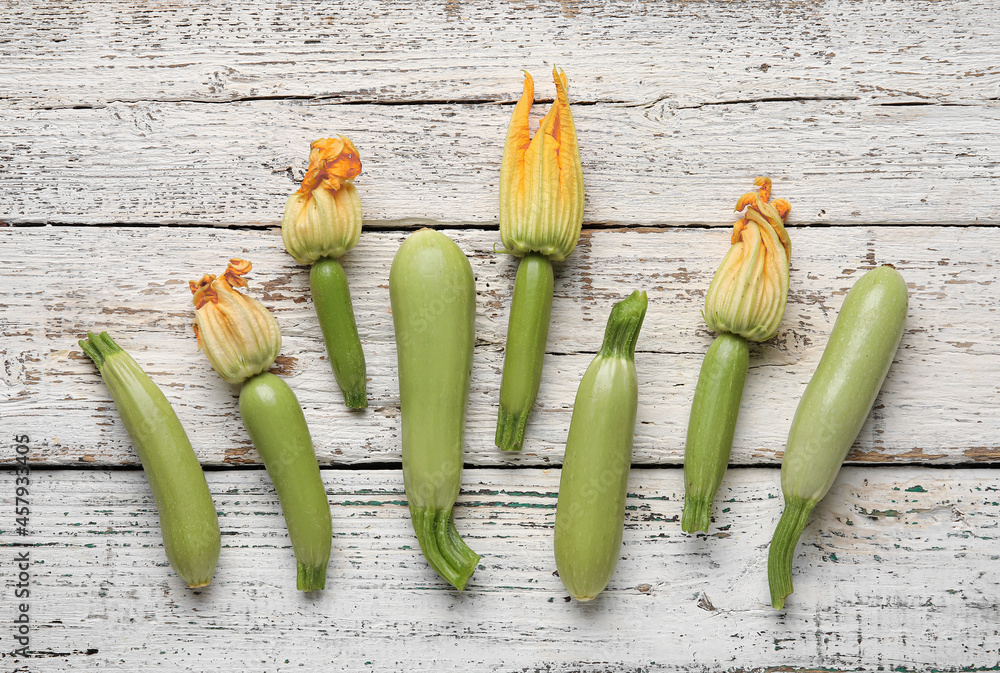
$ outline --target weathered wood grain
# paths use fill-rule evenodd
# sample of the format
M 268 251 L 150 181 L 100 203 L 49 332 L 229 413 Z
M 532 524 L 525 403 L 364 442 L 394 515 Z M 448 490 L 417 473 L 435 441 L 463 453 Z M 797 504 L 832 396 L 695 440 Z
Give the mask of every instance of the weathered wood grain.
M 394 342 L 387 287 L 388 266 L 406 232 L 365 232 L 357 249 L 344 258 L 368 363 L 371 408 L 361 413 L 345 410 L 330 371 L 308 291 L 308 273 L 283 251 L 277 230 L 216 230 L 200 228 L 103 228 L 47 227 L 0 229 L 0 327 L 3 333 L 2 414 L 38 440 L 35 459 L 50 464 L 137 464 L 104 384 L 75 344 L 88 330 L 112 332 L 163 388 L 185 424 L 203 461 L 209 464 L 255 463 L 259 460 L 237 418 L 235 389 L 222 382 L 195 347 L 188 281 L 208 272 L 221 273 L 229 256 L 245 256 L 255 264 L 249 287 L 277 316 L 285 339 L 278 365 L 303 403 L 322 464 L 345 465 L 399 461 Z M 910 286 L 910 312 L 899 354 L 850 460 L 866 462 L 997 462 L 1000 452 L 996 286 L 1000 228 L 884 227 L 794 228 L 790 302 L 777 337 L 754 348 L 732 459 L 737 465 L 778 462 L 796 404 L 819 359 L 843 297 L 864 270 L 882 262 L 897 265 Z M 477 339 L 467 437 L 467 462 L 479 465 L 559 465 L 578 381 L 599 345 L 611 303 L 640 288 L 649 291 L 650 306 L 637 349 L 640 401 L 635 448 L 636 464 L 678 464 L 682 459 L 688 414 L 701 359 L 712 339 L 700 316 L 705 291 L 728 242 L 728 230 L 588 230 L 575 253 L 558 268 L 551 329 L 539 404 L 530 423 L 523 455 L 503 455 L 492 445 L 514 259 L 493 251 L 496 231 L 456 230 L 450 233 L 471 258 L 478 282 Z
M 932 102 L 981 103 L 997 96 L 995 41 L 1000 12 L 989 0 L 938 2 L 781 2 L 751 9 L 740 3 L 655 3 L 576 1 L 531 3 L 502 1 L 370 2 L 340 6 L 314 1 L 262 5 L 248 0 L 220 5 L 178 3 L 8 2 L 0 14 L 3 66 L 0 81 L 6 104 L 25 107 L 98 106 L 114 101 L 223 101 L 272 97 L 314 97 L 340 103 L 512 99 L 520 68 L 543 69 L 554 63 L 568 70 L 580 100 L 644 104 L 666 99 L 679 106 L 801 97 L 828 99 L 859 97 L 887 103 Z
M 220 104 L 154 102 L 114 103 L 100 109 L 0 110 L 0 193 L 5 194 L 0 223 L 279 225 L 285 201 L 305 172 L 309 141 L 337 133 L 348 135 L 360 149 L 365 169 L 357 181 L 367 222 L 388 226 L 418 222 L 496 224 L 499 169 L 510 107 L 487 104 L 405 105 L 334 105 L 323 102 L 265 101 Z M 1000 108 L 994 105 L 879 106 L 856 100 L 805 100 L 679 108 L 663 101 L 641 106 L 606 104 L 574 107 L 586 183 L 585 223 L 600 225 L 722 225 L 728 221 L 731 206 L 757 174 L 775 178 L 775 193 L 793 202 L 790 223 L 863 224 L 993 224 L 1000 220 L 1000 192 L 996 188 L 1000 151 Z M 549 87 L 539 82 L 539 96 Z
M 207 475 L 220 515 L 225 544 L 212 586 L 201 593 L 188 591 L 165 563 L 152 501 L 141 471 L 32 471 L 31 535 L 0 542 L 8 559 L 27 542 L 31 557 L 31 660 L 4 655 L 5 668 L 38 672 L 74 669 L 112 671 L 315 670 L 331 664 L 344 671 L 480 670 L 485 671 L 925 671 L 992 670 L 1000 657 L 998 539 L 1000 478 L 991 470 L 908 468 L 846 468 L 804 532 L 795 560 L 795 591 L 780 614 L 769 606 L 766 576 L 767 546 L 782 505 L 777 469 L 734 469 L 726 478 L 710 535 L 686 536 L 679 529 L 683 475 L 678 469 L 634 470 L 630 482 L 622 557 L 606 592 L 588 605 L 570 601 L 553 570 L 552 527 L 559 471 L 467 469 L 456 515 L 457 527 L 483 559 L 466 592 L 459 595 L 438 579 L 423 559 L 411 530 L 398 470 L 323 471 L 334 518 L 334 548 L 325 592 L 307 596 L 294 591 L 294 560 L 275 496 L 262 470 L 211 472 Z M 10 473 L 0 473 L 3 528 L 12 525 Z M 12 627 L 6 619 L 0 633 L 6 640 Z M 10 562 L 5 559 L 3 574 L 10 584 Z

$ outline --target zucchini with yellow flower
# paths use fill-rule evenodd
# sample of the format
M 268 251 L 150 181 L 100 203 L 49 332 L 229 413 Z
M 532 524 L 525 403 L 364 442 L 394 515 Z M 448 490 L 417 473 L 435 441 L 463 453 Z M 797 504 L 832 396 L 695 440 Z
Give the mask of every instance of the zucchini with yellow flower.
M 506 252 L 521 257 L 515 281 L 506 342 L 495 443 L 505 452 L 522 449 L 527 422 L 537 399 L 550 318 L 553 289 L 553 271 L 551 262 L 565 260 L 575 248 L 582 229 L 584 193 L 581 162 L 574 123 L 569 106 L 565 73 L 552 69 L 557 92 L 556 100 L 532 139 L 529 133 L 529 112 L 533 102 L 534 86 L 532 77 L 526 72 L 523 93 L 514 110 L 506 139 L 500 178 L 500 199 L 499 222 L 501 239 Z
M 278 496 L 297 562 L 297 589 L 304 591 L 323 590 L 332 542 L 332 524 L 330 510 L 308 428 L 300 405 L 293 391 L 283 380 L 267 371 L 281 350 L 281 336 L 276 320 L 261 303 L 235 289 L 248 286 L 244 277 L 252 268 L 248 261 L 233 259 L 222 276 L 207 274 L 199 281 L 189 282 L 196 311 L 194 325 L 198 343 L 219 375 L 230 384 L 242 384 L 239 402 L 241 416 L 250 437 L 264 463 Z
M 348 408 L 367 408 L 365 359 L 357 328 L 346 275 L 338 259 L 352 249 L 358 242 L 362 226 L 361 202 L 352 179 L 362 172 L 359 152 L 350 140 L 341 136 L 337 138 L 319 139 L 311 143 L 309 166 L 299 189 L 288 198 L 282 222 L 282 237 L 286 250 L 299 264 L 310 265 L 310 289 L 334 375 Z
M 845 299 L 819 363 L 801 398 L 792 421 L 781 466 L 781 480 L 784 508 L 769 549 L 768 576 L 773 607 L 782 610 L 786 597 L 793 591 L 791 567 L 795 548 L 813 509 L 829 490 L 874 404 L 900 343 L 908 308 L 908 290 L 902 276 L 891 266 L 881 266 L 866 273 L 855 283 Z
M 85 354 L 94 362 L 110 392 L 125 428 L 141 461 L 157 507 L 165 553 L 172 567 L 191 589 L 208 586 L 217 565 L 221 547 L 221 537 L 217 514 L 205 477 L 188 437 L 167 398 L 132 357 L 105 332 L 98 334 L 88 331 L 88 338 L 78 342 Z
M 748 341 L 766 341 L 776 333 L 785 309 L 789 284 L 790 241 L 783 224 L 791 206 L 783 199 L 770 200 L 771 180 L 760 176 L 755 181 L 758 191 L 745 194 L 736 203 L 736 212 L 746 211 L 734 227 L 729 250 L 714 276 L 707 293 L 703 315 L 708 326 L 718 335 L 703 360 L 692 404 L 686 441 L 684 466 L 685 488 L 682 528 L 686 533 L 708 530 L 713 502 L 727 468 L 749 362 Z
M 476 293 L 471 265 L 462 250 L 448 237 L 429 228 L 412 233 L 397 251 L 390 269 L 389 290 L 397 350 L 401 416 L 402 470 L 412 524 L 424 556 L 436 572 L 456 588 L 463 590 L 481 558 L 461 539 L 454 524 L 453 510 L 461 485 L 466 408 L 469 396 L 475 337 L 475 315 Z
M 647 308 L 647 293 L 635 291 L 626 299 L 614 305 L 609 317 L 602 346 L 581 380 L 575 400 L 560 479 L 555 522 L 554 550 L 559 577 L 572 596 L 581 601 L 591 600 L 603 590 L 613 574 L 621 549 L 628 478 L 631 462 L 638 398 L 638 388 L 634 357 L 635 347 Z

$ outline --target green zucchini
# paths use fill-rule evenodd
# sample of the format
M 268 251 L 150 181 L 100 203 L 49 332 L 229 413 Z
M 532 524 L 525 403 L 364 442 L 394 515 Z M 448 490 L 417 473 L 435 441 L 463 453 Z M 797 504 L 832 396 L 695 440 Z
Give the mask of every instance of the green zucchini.
M 501 382 L 500 399 L 495 444 L 505 451 L 513 451 L 522 449 L 526 425 L 536 401 L 539 389 L 552 305 L 554 281 L 552 264 L 547 257 L 532 251 L 522 258 L 517 270 L 509 320 Z
M 469 396 L 475 337 L 476 290 L 471 266 L 466 256 L 449 237 L 430 229 L 423 229 L 410 235 L 395 255 L 390 269 L 389 290 L 397 350 L 401 416 L 402 470 L 412 523 L 424 556 L 437 573 L 461 591 L 473 573 L 480 557 L 463 542 L 453 522 L 453 508 L 460 490 L 466 410 Z
M 332 520 L 328 501 L 308 428 L 300 405 L 293 391 L 284 380 L 268 372 L 253 376 L 243 383 L 239 399 L 240 414 L 253 444 L 261 456 L 278 496 L 296 559 L 297 571 L 297 588 L 302 591 L 316 591 L 324 588 L 332 541 Z
M 647 293 L 636 291 L 612 308 L 601 349 L 584 374 L 576 395 L 561 474 L 555 521 L 554 551 L 559 577 L 572 596 L 581 601 L 591 600 L 603 590 L 614 571 L 621 549 L 628 478 L 631 462 L 638 398 L 638 388 L 634 357 L 635 346 L 647 308 Z
M 785 199 L 771 199 L 772 180 L 759 176 L 754 182 L 759 190 L 746 193 L 738 199 L 735 210 L 744 214 L 735 224 L 729 250 L 715 273 L 707 293 L 703 313 L 706 323 L 718 336 L 705 356 L 694 395 L 685 446 L 685 497 L 681 529 L 688 533 L 707 531 L 711 521 L 712 502 L 720 486 L 728 464 L 749 363 L 748 341 L 766 341 L 777 332 L 787 303 L 791 243 L 784 225 L 791 206 Z
M 110 392 L 125 428 L 140 459 L 156 503 L 165 553 L 172 567 L 191 588 L 207 587 L 216 568 L 221 548 L 221 537 L 217 514 L 204 474 L 185 431 L 166 397 L 130 355 L 126 352 L 104 331 L 98 335 L 88 331 L 88 339 L 79 341 L 84 353 L 93 360 Z
M 787 596 L 793 591 L 791 567 L 795 548 L 812 510 L 828 492 L 870 412 L 897 350 L 907 314 L 908 292 L 902 276 L 891 266 L 882 266 L 866 273 L 857 281 L 846 297 L 818 366 L 799 403 L 792 422 L 781 467 L 781 482 L 785 505 L 770 547 L 768 562 L 769 583 L 773 607 L 781 609 Z
M 324 338 L 333 374 L 342 392 L 346 406 L 353 409 L 367 408 L 366 382 L 367 378 L 365 358 L 359 336 L 346 275 L 343 268 L 337 259 L 327 256 L 316 261 L 310 269 L 310 289 L 318 319 Z
M 332 540 L 331 515 L 306 421 L 295 394 L 285 382 L 267 371 L 280 351 L 281 337 L 277 321 L 262 303 L 234 288 L 249 286 L 244 276 L 253 268 L 247 260 L 232 259 L 221 278 L 208 273 L 199 281 L 189 283 L 196 309 L 195 332 L 214 369 L 228 382 L 242 385 L 239 408 L 243 422 L 275 485 L 297 562 L 297 589 L 304 591 L 323 590 Z
M 710 524 L 712 504 L 728 465 L 740 405 L 749 363 L 748 342 L 744 337 L 724 331 L 718 336 L 710 347 L 703 361 L 693 401 L 686 440 L 684 465 L 685 495 L 681 529 L 688 533 L 707 530 Z

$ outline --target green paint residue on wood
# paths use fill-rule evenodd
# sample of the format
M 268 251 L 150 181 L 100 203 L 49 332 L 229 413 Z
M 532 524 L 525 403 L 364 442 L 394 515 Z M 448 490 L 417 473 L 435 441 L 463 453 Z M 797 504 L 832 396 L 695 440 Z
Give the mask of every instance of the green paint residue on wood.
M 894 509 L 882 510 L 875 509 L 867 510 L 863 507 L 858 507 L 859 511 L 864 515 L 874 517 L 886 516 L 887 517 L 899 517 L 900 515 L 899 511 Z
M 503 490 L 499 493 L 516 497 L 532 497 L 555 498 L 559 495 L 557 492 L 520 491 L 515 491 Z
M 910 492 L 925 493 L 926 491 L 922 486 L 918 485 L 910 488 L 904 489 L 907 491 L 905 492 Z

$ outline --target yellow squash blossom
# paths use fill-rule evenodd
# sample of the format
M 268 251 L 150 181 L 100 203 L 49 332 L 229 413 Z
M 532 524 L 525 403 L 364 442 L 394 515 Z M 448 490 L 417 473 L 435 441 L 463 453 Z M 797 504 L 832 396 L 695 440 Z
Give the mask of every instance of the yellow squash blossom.
M 737 201 L 736 212 L 745 210 L 743 218 L 736 222 L 731 240 L 732 246 L 714 276 L 706 297 L 704 317 L 709 327 L 717 333 L 729 332 L 754 341 L 765 341 L 775 334 L 784 313 L 789 285 L 790 243 L 784 224 L 790 210 L 790 204 L 784 198 L 770 201 L 771 179 L 759 176 L 755 181 L 758 191 L 745 194 Z
M 282 238 L 287 251 L 299 264 L 310 264 L 323 257 L 340 257 L 357 245 L 362 225 L 361 203 L 353 181 L 362 169 L 359 152 L 349 139 L 339 136 L 335 138 L 319 139 L 311 143 L 309 166 L 299 189 L 288 198 L 282 222 Z
M 533 102 L 534 86 L 532 77 L 526 71 L 522 96 L 514 109 L 506 139 L 500 178 L 500 235 L 507 252 L 521 255 L 534 251 L 544 255 L 553 261 L 565 260 L 576 246 L 582 227 L 584 196 L 582 168 L 576 132 L 567 96 L 567 81 L 565 73 L 554 68 L 553 73 L 557 93 L 556 99 L 533 138 L 529 135 L 529 112 Z
M 242 277 L 252 269 L 250 261 L 232 259 L 226 271 L 220 277 L 210 274 L 204 275 L 200 281 L 189 281 L 196 311 L 194 328 L 199 348 L 203 350 L 214 368 L 224 380 L 230 383 L 240 383 L 255 375 L 267 371 L 280 351 L 281 337 L 277 322 L 273 316 L 261 303 L 249 296 L 237 291 L 235 287 L 247 287 L 248 282 Z

